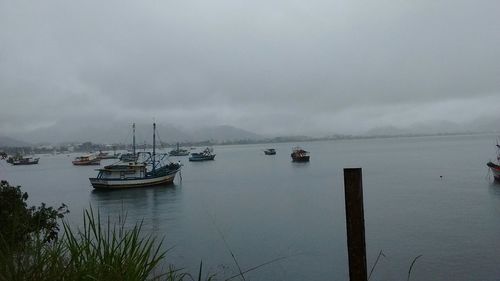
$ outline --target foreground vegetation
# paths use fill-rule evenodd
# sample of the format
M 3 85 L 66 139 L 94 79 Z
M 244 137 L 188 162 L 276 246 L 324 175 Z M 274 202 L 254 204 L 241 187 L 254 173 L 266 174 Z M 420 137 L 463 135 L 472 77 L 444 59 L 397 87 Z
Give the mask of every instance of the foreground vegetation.
M 26 203 L 28 195 L 22 192 L 20 188 L 11 186 L 3 180 L 0 184 L 0 280 L 124 280 L 202 280 L 202 265 L 196 277 L 170 266 L 166 269 L 158 268 L 165 263 L 166 251 L 162 251 L 162 241 L 157 241 L 154 237 L 141 233 L 141 224 L 137 224 L 131 229 L 125 229 L 125 221 L 120 218 L 118 223 L 102 222 L 99 214 L 92 209 L 85 211 L 83 228 L 75 230 L 70 227 L 67 222 L 62 222 L 62 232 L 59 226 L 61 220 L 68 211 L 66 206 L 62 205 L 58 208 L 48 207 L 43 204 L 39 207 L 27 207 Z M 203 280 L 211 280 L 214 276 L 208 276 Z

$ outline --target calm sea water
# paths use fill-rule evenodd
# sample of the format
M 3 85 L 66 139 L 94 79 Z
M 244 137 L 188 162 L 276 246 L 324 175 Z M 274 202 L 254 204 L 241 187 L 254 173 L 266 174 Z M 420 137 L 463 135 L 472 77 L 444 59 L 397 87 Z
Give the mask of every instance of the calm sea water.
M 174 186 L 104 192 L 93 191 L 87 178 L 96 174 L 93 167 L 76 167 L 71 165 L 72 155 L 41 156 L 38 166 L 10 166 L 2 161 L 0 165 L 0 177 L 22 187 L 30 196 L 30 203 L 68 204 L 71 212 L 66 219 L 77 225 L 81 222 L 83 209 L 91 204 L 105 216 L 115 217 L 125 210 L 129 223 L 143 220 L 145 229 L 165 238 L 165 246 L 169 248 L 168 261 L 195 273 L 201 259 L 206 271 L 227 277 L 238 271 L 228 249 L 233 252 L 242 270 L 282 257 L 286 258 L 248 273 L 246 280 L 348 280 L 348 271 L 343 186 L 343 167 L 363 167 L 363 174 L 368 265 L 372 266 L 380 250 L 385 254 L 376 268 L 371 280 L 405 280 L 410 264 L 414 257 L 421 255 L 413 269 L 412 280 L 500 280 L 500 186 L 491 183 L 485 163 L 494 157 L 495 136 L 449 136 L 441 137 L 400 138 L 299 143 L 301 147 L 311 152 L 311 163 L 291 163 L 290 152 L 295 143 L 215 147 L 216 161 L 192 163 L 185 157 L 172 158 L 183 160 L 182 183 L 177 176 Z M 265 156 L 261 150 L 268 147 L 277 148 L 277 156 Z

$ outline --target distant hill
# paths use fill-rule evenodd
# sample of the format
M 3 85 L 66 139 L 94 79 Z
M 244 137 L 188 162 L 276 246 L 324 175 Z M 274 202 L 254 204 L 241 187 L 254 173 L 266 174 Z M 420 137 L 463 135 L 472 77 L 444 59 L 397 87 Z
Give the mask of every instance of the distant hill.
M 111 122 L 104 124 L 96 124 L 91 126 L 68 124 L 59 124 L 56 126 L 23 134 L 16 137 L 37 142 L 48 142 L 54 144 L 61 143 L 90 141 L 96 143 L 132 143 L 132 131 L 131 124 L 118 122 Z M 194 142 L 210 140 L 214 141 L 257 140 L 264 139 L 260 135 L 244 130 L 230 126 L 221 126 L 207 127 L 194 130 L 189 130 L 171 125 L 158 123 L 157 128 L 157 140 L 163 142 L 169 143 L 182 142 Z M 145 142 L 149 144 L 152 143 L 152 124 L 136 123 L 136 143 L 141 144 Z
M 218 126 L 202 128 L 195 131 L 191 132 L 191 136 L 192 140 L 202 140 L 225 141 L 251 140 L 260 140 L 264 137 L 252 132 L 230 126 L 225 125 L 223 126 Z
M 27 147 L 32 145 L 32 144 L 9 137 L 4 136 L 0 136 L 0 147 Z
M 369 130 L 364 134 L 368 136 L 387 136 L 410 135 L 424 135 L 428 134 L 432 135 L 443 134 L 472 133 L 496 133 L 500 132 L 500 118 L 485 118 L 481 119 L 477 119 L 471 122 L 461 124 L 448 121 L 437 121 L 414 124 L 404 128 L 400 128 L 392 126 L 379 127 Z

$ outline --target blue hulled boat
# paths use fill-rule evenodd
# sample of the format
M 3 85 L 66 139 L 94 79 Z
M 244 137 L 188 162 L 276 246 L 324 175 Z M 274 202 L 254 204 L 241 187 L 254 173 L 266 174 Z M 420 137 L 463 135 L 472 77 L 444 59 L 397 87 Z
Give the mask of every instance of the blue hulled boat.
M 190 157 L 189 156 L 189 161 L 203 161 L 214 160 L 216 154 L 213 153 L 213 149 L 207 147 L 206 149 L 201 152 L 197 153 L 192 153 Z

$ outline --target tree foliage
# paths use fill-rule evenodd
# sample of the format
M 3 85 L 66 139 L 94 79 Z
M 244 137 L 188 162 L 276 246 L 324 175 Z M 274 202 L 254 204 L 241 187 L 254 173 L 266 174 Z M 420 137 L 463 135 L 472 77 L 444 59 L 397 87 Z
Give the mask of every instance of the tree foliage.
M 33 206 L 29 207 L 27 205 L 28 193 L 22 192 L 19 186 L 12 186 L 6 181 L 0 181 L 0 239 L 12 248 L 22 245 L 33 236 L 39 236 L 43 242 L 49 242 L 58 238 L 59 227 L 57 220 L 63 217 L 68 211 L 67 206 L 63 204 L 58 208 L 48 207 L 43 203 L 37 207 Z

